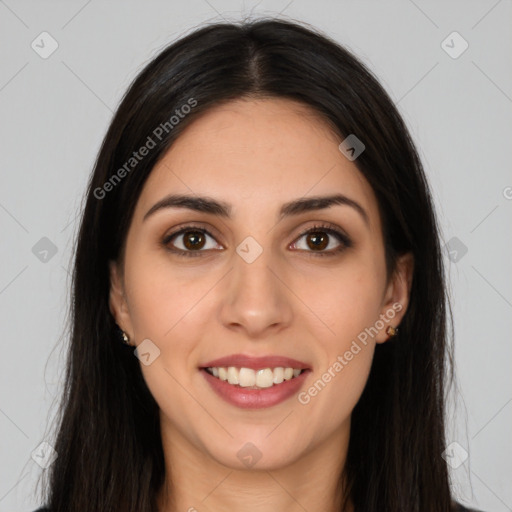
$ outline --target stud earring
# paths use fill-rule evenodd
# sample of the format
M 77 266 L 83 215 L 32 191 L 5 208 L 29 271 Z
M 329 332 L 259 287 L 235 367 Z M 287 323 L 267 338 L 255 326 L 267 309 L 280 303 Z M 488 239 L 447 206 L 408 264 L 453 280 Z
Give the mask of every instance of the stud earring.
M 125 332 L 123 331 L 122 330 L 121 334 L 123 341 L 124 344 L 131 346 L 131 344 L 129 338 Z
M 397 335 L 398 333 L 398 327 L 388 326 L 386 330 L 386 334 L 387 334 L 391 337 L 393 337 Z

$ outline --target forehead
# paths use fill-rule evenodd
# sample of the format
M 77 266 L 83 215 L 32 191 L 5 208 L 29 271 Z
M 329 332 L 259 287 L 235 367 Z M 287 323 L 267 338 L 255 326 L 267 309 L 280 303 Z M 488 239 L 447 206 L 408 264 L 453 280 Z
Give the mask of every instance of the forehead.
M 300 197 L 339 192 L 359 202 L 367 211 L 373 228 L 378 228 L 378 211 L 375 197 L 369 184 L 353 162 L 349 161 L 339 150 L 340 138 L 314 110 L 298 102 L 286 99 L 237 100 L 208 110 L 186 128 L 151 172 L 139 199 L 138 212 L 141 216 L 159 199 L 171 192 L 188 194 L 207 195 L 232 204 L 234 217 L 249 206 L 277 211 L 281 204 Z

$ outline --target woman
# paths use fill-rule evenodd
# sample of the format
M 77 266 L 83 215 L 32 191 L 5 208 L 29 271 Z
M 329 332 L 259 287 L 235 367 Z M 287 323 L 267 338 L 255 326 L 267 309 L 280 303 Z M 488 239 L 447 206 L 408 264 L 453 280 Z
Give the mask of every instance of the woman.
M 452 500 L 445 460 L 444 392 L 451 354 L 447 339 L 444 274 L 435 214 L 421 162 L 402 118 L 374 76 L 347 50 L 315 31 L 290 22 L 264 20 L 248 23 L 211 25 L 198 30 L 166 48 L 139 74 L 122 100 L 104 140 L 89 186 L 76 249 L 72 333 L 64 396 L 54 449 L 59 454 L 45 478 L 44 500 L 50 511 L 220 511 L 232 510 L 393 512 L 466 510 Z

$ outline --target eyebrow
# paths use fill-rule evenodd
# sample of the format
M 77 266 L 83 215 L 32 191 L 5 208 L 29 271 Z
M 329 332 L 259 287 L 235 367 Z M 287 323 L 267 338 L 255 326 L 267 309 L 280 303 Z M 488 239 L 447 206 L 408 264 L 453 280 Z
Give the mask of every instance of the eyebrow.
M 158 201 L 147 211 L 143 218 L 143 221 L 158 211 L 169 208 L 181 208 L 214 215 L 227 219 L 231 219 L 232 206 L 228 203 L 204 196 L 196 196 L 171 194 Z M 342 194 L 336 194 L 327 196 L 316 196 L 297 199 L 283 204 L 279 212 L 280 219 L 305 213 L 315 211 L 326 209 L 336 205 L 343 205 L 351 207 L 358 212 L 365 222 L 369 227 L 369 216 L 362 206 L 357 202 Z

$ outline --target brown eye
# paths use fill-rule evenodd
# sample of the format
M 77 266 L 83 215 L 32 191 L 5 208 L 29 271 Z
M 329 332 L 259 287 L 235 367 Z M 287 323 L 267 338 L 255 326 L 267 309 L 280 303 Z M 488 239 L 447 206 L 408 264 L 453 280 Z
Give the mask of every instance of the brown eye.
M 332 256 L 337 254 L 348 248 L 352 247 L 352 242 L 350 238 L 340 231 L 329 226 L 314 226 L 314 227 L 302 233 L 292 245 L 294 249 L 298 249 L 307 253 L 313 254 L 316 256 Z
M 183 244 L 187 249 L 191 250 L 198 249 L 202 249 L 205 244 L 205 238 L 204 234 L 200 231 L 186 231 L 183 235 Z
M 328 245 L 329 241 L 329 236 L 325 233 L 318 231 L 313 232 L 309 232 L 306 236 L 306 242 L 309 247 L 314 250 L 321 250 L 325 249 Z
M 162 244 L 170 251 L 179 255 L 194 256 L 199 256 L 211 249 L 222 249 L 222 246 L 216 243 L 215 239 L 206 229 L 189 226 L 167 236 L 162 240 Z

